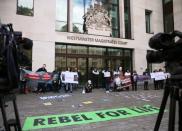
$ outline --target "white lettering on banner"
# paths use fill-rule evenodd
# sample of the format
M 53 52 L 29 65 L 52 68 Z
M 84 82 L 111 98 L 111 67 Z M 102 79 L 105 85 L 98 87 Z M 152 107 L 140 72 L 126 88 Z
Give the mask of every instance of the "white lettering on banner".
M 61 79 L 63 83 L 73 83 L 78 84 L 78 73 L 76 72 L 62 72 L 61 75 Z
M 128 42 L 119 41 L 121 40 L 108 39 L 104 38 L 106 39 L 102 38 L 103 39 L 99 38 L 86 37 L 78 36 L 67 36 L 67 40 L 80 41 L 93 42 L 105 44 L 109 43 L 110 44 L 115 44 L 122 45 L 127 43 Z
M 166 76 L 164 72 L 157 72 L 153 73 L 150 73 L 152 79 L 153 79 L 157 80 L 155 81 L 162 80 L 166 79 Z

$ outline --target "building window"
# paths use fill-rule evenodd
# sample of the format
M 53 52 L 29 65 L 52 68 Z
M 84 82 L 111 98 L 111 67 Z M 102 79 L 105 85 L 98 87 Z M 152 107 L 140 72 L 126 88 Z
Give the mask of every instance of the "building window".
M 72 14 L 73 18 L 73 25 L 72 29 L 73 27 L 73 32 L 78 33 L 83 33 L 83 25 L 84 21 L 83 17 L 89 7 L 90 1 L 88 0 L 73 0 L 73 13 L 72 11 L 73 15 Z
M 67 7 L 68 3 L 67 0 L 56 0 L 56 31 L 65 32 L 69 31 L 68 30 L 67 17 L 68 8 Z
M 130 39 L 131 39 L 131 19 L 130 4 L 130 0 L 124 0 L 124 15 L 125 29 L 125 38 Z
M 174 29 L 174 23 L 173 8 L 173 0 L 163 0 L 163 17 L 164 21 L 163 19 L 164 23 L 164 32 L 168 33 L 173 31 Z
M 145 19 L 146 29 L 146 33 L 151 33 L 151 17 L 152 11 L 148 10 L 145 10 Z
M 91 4 L 92 4 L 90 0 L 73 0 L 73 32 L 78 33 L 82 33 L 84 32 L 83 29 L 84 20 L 83 17 L 86 12 L 90 9 Z M 112 19 L 111 18 L 112 26 L 112 34 L 110 34 L 114 37 L 119 37 L 119 21 L 118 17 L 119 19 L 118 10 L 118 1 L 116 0 L 100 0 L 102 6 L 108 11 L 110 16 Z
M 17 0 L 17 14 L 22 15 L 29 16 L 33 16 L 34 14 L 34 0 Z
M 70 26 L 68 23 L 68 13 L 71 13 L 72 19 L 71 17 L 72 26 L 71 32 L 72 31 L 76 33 L 84 33 L 84 28 L 83 30 L 84 25 L 84 21 L 83 17 L 93 4 L 91 0 L 72 0 L 70 6 L 71 10 L 69 9 L 68 8 L 68 4 L 67 0 L 56 0 L 56 31 L 68 32 L 68 26 Z M 103 8 L 107 10 L 108 11 L 108 15 L 111 17 L 112 27 L 112 31 L 111 36 L 114 37 L 119 37 L 119 4 L 118 0 L 99 0 L 96 2 L 100 2 Z

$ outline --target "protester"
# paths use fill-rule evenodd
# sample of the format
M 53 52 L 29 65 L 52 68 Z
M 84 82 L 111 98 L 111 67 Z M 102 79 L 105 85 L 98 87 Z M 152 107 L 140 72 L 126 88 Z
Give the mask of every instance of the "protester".
M 93 88 L 93 84 L 92 84 L 91 80 L 88 80 L 88 81 L 84 87 L 82 92 L 83 94 L 87 93 L 91 93 Z
M 25 71 L 22 69 L 25 69 L 25 67 L 20 67 L 20 84 L 19 85 L 20 89 L 20 93 L 26 93 L 26 83 L 27 81 L 25 77 Z
M 124 75 L 124 82 L 122 83 L 125 83 L 125 87 L 128 91 L 129 90 L 132 83 L 131 82 L 131 74 L 129 70 L 126 70 L 126 71 Z
M 113 77 L 119 76 L 120 74 L 119 68 L 116 68 L 113 72 Z
M 157 90 L 159 89 L 159 80 L 156 80 L 156 78 L 154 78 L 154 89 Z M 156 68 L 153 72 L 155 73 L 158 72 Z
M 159 86 L 158 84 L 159 88 L 159 89 L 163 89 L 164 85 L 164 79 L 160 80 L 158 82 Z M 164 73 L 162 69 L 159 69 L 159 72 L 163 72 Z
M 114 81 L 114 87 L 113 91 L 117 91 L 122 90 L 122 85 L 121 80 L 119 76 L 119 74 L 115 74 Z
M 45 82 L 45 81 L 41 79 L 40 81 L 39 79 L 38 85 L 36 93 L 37 91 L 37 93 L 42 92 L 44 93 L 46 91 Z M 45 72 L 43 73 L 47 72 L 46 65 L 47 64 L 42 64 L 44 65 L 35 72 Z
M 112 77 L 113 80 L 111 84 L 111 86 L 113 89 L 113 91 L 117 91 L 119 86 L 120 88 L 121 86 L 121 80 L 119 76 L 120 74 L 119 68 L 115 68 L 115 70 L 113 72 L 113 79 Z
M 59 92 L 60 88 L 59 84 L 60 82 L 60 72 L 59 72 L 55 70 L 55 71 L 52 72 L 52 87 L 54 92 Z
M 94 88 L 98 88 L 98 82 L 99 76 L 99 72 L 96 67 L 92 70 L 92 78 L 93 86 Z
M 143 73 L 144 76 L 146 76 L 146 78 L 144 81 L 144 90 L 148 90 L 148 78 L 147 77 L 149 77 L 149 72 L 147 68 Z
M 135 69 L 132 74 L 132 90 L 137 91 L 137 81 L 138 75 Z
M 76 66 L 73 72 L 77 73 L 78 79 L 78 83 L 71 84 L 73 85 L 71 86 L 75 89 L 77 89 L 79 84 L 80 75 L 78 71 L 78 68 Z
M 65 93 L 67 93 L 69 90 L 71 94 L 73 90 L 72 90 L 72 87 L 73 85 L 71 83 L 64 83 L 66 85 L 64 86 L 65 87 Z M 65 72 L 71 72 L 71 68 L 69 66 Z M 62 80 L 62 77 L 61 77 L 61 80 Z M 62 76 L 62 75 L 61 76 Z
M 131 75 L 130 71 L 128 70 L 127 69 L 124 75 L 126 77 L 130 77 Z
M 122 81 L 124 78 L 122 67 L 119 67 L 119 76 Z
M 103 70 L 104 77 L 105 87 L 106 93 L 109 93 L 110 87 L 111 73 L 109 69 L 110 68 L 105 68 L 105 70 Z
M 44 65 L 35 72 L 47 72 L 46 68 L 46 64 L 42 64 Z

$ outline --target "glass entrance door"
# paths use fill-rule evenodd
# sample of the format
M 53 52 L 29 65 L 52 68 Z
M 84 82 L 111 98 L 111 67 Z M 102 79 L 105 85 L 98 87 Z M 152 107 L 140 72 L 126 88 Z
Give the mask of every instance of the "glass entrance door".
M 109 59 L 107 60 L 108 68 L 109 66 L 111 70 L 115 70 L 117 68 L 121 66 L 123 67 L 123 63 L 122 59 Z
M 69 67 L 74 71 L 76 67 L 80 72 L 80 76 L 81 74 L 80 79 L 80 84 L 84 84 L 84 83 L 87 79 L 87 63 L 86 65 L 87 61 L 86 63 L 87 59 L 85 58 L 72 58 L 68 57 L 67 60 L 67 67 Z
M 87 73 L 88 75 L 87 68 L 87 59 L 85 58 L 77 58 L 77 66 L 80 72 L 80 76 L 81 74 L 80 79 L 80 84 L 83 85 L 84 85 L 84 84 L 87 80 Z

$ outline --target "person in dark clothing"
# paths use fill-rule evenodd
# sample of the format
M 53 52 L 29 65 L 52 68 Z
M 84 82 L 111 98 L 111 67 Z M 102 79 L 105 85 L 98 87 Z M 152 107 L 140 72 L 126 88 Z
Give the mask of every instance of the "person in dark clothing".
M 163 89 L 164 87 L 164 79 L 160 80 L 158 82 L 159 86 L 158 84 L 159 88 L 159 89 Z M 163 72 L 163 70 L 161 69 L 159 69 L 159 72 Z
M 94 68 L 92 71 L 92 78 L 93 86 L 94 88 L 98 88 L 98 84 L 99 74 L 99 70 L 98 72 L 97 68 Z
M 132 80 L 131 78 L 132 82 L 132 90 L 137 91 L 137 81 L 138 75 L 136 71 L 134 70 L 132 74 Z
M 110 87 L 111 76 L 111 72 L 110 72 L 109 68 L 104 68 L 106 69 L 101 72 L 104 74 L 104 79 L 105 85 L 106 93 L 109 93 Z
M 25 71 L 22 69 L 27 69 L 24 67 L 20 67 L 20 85 L 19 83 L 20 89 L 20 93 L 26 93 L 26 84 L 27 80 L 25 78 Z
M 91 80 L 88 80 L 88 81 L 83 89 L 82 93 L 84 94 L 87 93 L 91 93 L 93 88 L 93 86 Z
M 47 72 L 46 68 L 46 64 L 42 64 L 44 65 L 35 72 Z
M 159 89 L 159 80 L 156 80 L 154 77 L 154 89 L 157 90 Z M 154 73 L 158 71 L 156 70 L 153 71 Z
M 148 79 L 145 79 L 144 82 L 144 90 L 148 90 Z M 149 76 L 149 73 L 147 68 L 144 73 L 143 71 L 143 75 L 145 76 Z
M 38 82 L 37 92 L 45 92 L 46 91 L 45 87 L 46 89 L 45 85 L 45 81 L 42 80 Z M 46 64 L 42 64 L 44 65 L 35 72 L 47 72 L 46 68 Z
M 59 84 L 60 82 L 60 72 L 56 71 L 53 71 L 52 76 L 52 83 L 53 91 L 58 92 L 59 92 L 60 88 Z

